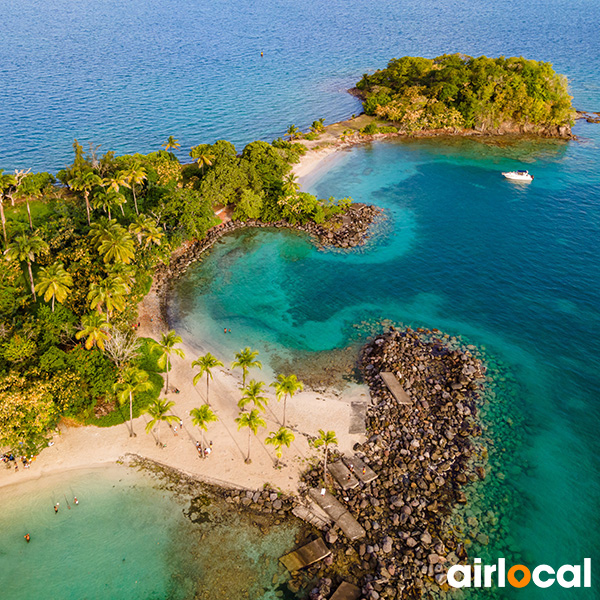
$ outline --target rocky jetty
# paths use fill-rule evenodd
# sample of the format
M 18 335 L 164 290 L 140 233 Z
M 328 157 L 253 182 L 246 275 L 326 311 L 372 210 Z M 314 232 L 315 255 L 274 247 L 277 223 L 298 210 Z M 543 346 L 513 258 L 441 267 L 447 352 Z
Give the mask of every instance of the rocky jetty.
M 377 207 L 360 203 L 352 203 L 343 214 L 337 215 L 324 224 L 309 222 L 305 224 L 292 224 L 284 220 L 273 222 L 265 222 L 257 220 L 239 221 L 230 221 L 210 229 L 205 237 L 185 244 L 172 255 L 169 265 L 158 266 L 155 274 L 154 285 L 156 290 L 160 291 L 173 279 L 182 275 L 192 263 L 199 259 L 202 254 L 224 235 L 231 232 L 249 227 L 258 228 L 285 228 L 306 233 L 315 239 L 318 246 L 323 248 L 328 247 L 343 249 L 350 249 L 362 246 L 368 241 L 370 233 L 369 229 L 376 219 L 383 217 L 383 210 Z
M 363 599 L 378 599 L 419 598 L 425 593 L 443 595 L 448 589 L 446 573 L 449 566 L 467 560 L 467 553 L 463 541 L 449 523 L 449 518 L 455 508 L 468 501 L 461 486 L 485 476 L 485 470 L 472 464 L 473 439 L 482 433 L 476 419 L 477 406 L 485 377 L 485 366 L 455 339 L 435 331 L 390 328 L 387 332 L 374 338 L 362 351 L 361 367 L 374 402 L 367 412 L 369 440 L 355 449 L 357 454 L 379 474 L 378 480 L 337 495 L 367 531 L 366 539 L 350 545 L 335 527 L 326 534 L 326 540 L 336 552 L 333 566 L 329 574 L 324 568 L 319 576 L 342 577 L 361 586 Z M 411 406 L 397 404 L 378 374 L 383 371 L 392 371 L 415 403 Z M 320 485 L 321 471 L 317 466 L 305 475 L 307 487 Z

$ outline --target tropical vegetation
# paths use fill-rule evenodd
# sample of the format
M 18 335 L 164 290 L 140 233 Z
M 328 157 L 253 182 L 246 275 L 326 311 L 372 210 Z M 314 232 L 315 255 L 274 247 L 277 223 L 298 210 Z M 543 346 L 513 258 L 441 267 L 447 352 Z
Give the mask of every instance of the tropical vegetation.
M 451 54 L 432 59 L 406 56 L 389 62 L 386 68 L 363 76 L 356 86 L 364 98 L 363 108 L 366 114 L 374 115 L 392 122 L 405 132 L 436 129 L 458 129 L 463 128 L 487 130 L 504 126 L 527 126 L 535 130 L 572 125 L 574 114 L 566 78 L 555 73 L 550 63 L 511 57 L 490 58 L 483 56 L 475 58 L 460 54 Z
M 149 291 L 156 266 L 167 263 L 172 252 L 189 240 L 203 238 L 209 229 L 220 222 L 214 210 L 229 205 L 234 219 L 322 223 L 345 210 L 349 201 L 320 200 L 299 190 L 290 168 L 306 150 L 303 145 L 279 139 L 270 144 L 262 141 L 249 143 L 240 153 L 227 141 L 197 145 L 190 151 L 195 162 L 183 165 L 174 154 L 180 147 L 178 140 L 171 135 L 158 152 L 118 156 L 112 150 L 101 154 L 97 145 L 86 151 L 76 139 L 73 145 L 73 162 L 55 174 L 17 170 L 12 173 L 0 169 L 0 210 L 3 252 L 0 273 L 0 447 L 36 453 L 62 417 L 103 426 L 131 421 L 158 399 L 163 383 L 169 391 L 169 370 L 174 356 L 182 355 L 179 336 L 169 331 L 158 343 L 136 339 L 137 305 Z M 205 376 L 207 403 L 212 369 L 223 364 L 208 354 L 193 362 L 198 371 L 195 383 Z M 249 369 L 261 367 L 254 352 L 247 348 L 235 356 L 245 390 Z M 322 121 L 313 123 L 318 130 Z

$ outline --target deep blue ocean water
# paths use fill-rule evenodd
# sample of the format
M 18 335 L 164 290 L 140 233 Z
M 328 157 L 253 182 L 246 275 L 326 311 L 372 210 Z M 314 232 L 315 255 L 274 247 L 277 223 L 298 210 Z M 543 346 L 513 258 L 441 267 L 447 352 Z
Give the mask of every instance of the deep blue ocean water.
M 497 401 L 493 402 L 493 480 L 481 502 L 506 504 L 500 530 L 516 554 L 531 564 L 580 563 L 584 557 L 600 560 L 599 500 L 600 496 L 598 357 L 600 350 L 600 195 L 598 162 L 600 127 L 581 123 L 575 129 L 579 141 L 487 145 L 468 140 L 422 140 L 375 144 L 344 153 L 331 169 L 309 184 L 320 195 L 348 196 L 385 207 L 389 224 L 367 253 L 319 253 L 306 239 L 289 233 L 263 231 L 227 237 L 181 284 L 179 301 L 173 308 L 183 328 L 228 360 L 235 346 L 250 344 L 269 357 L 343 347 L 350 337 L 353 323 L 385 318 L 460 334 L 485 349 L 498 371 Z M 238 144 L 280 136 L 291 122 L 304 128 L 317 117 L 330 122 L 360 111 L 358 102 L 344 92 L 365 72 L 385 65 L 389 58 L 407 54 L 431 56 L 458 51 L 474 55 L 519 55 L 552 62 L 558 72 L 568 75 L 576 107 L 600 111 L 600 50 L 595 1 L 535 0 L 526 4 L 505 0 L 489 3 L 461 1 L 405 2 L 276 1 L 201 3 L 189 0 L 143 1 L 0 0 L 0 168 L 58 169 L 69 161 L 72 138 L 122 152 L 155 150 L 170 134 L 181 140 L 183 158 L 191 145 L 226 138 Z M 527 598 L 599 598 L 596 575 L 593 590 L 523 590 Z M 531 185 L 521 187 L 503 180 L 499 171 L 523 166 L 537 177 Z M 222 334 L 224 320 L 234 333 L 225 340 Z
M 192 145 L 226 138 L 239 146 L 258 138 L 269 140 L 282 135 L 291 123 L 306 128 L 314 119 L 339 120 L 361 110 L 358 101 L 344 92 L 365 72 L 384 66 L 390 58 L 409 54 L 431 56 L 455 52 L 477 55 L 519 55 L 552 62 L 558 71 L 569 76 L 578 107 L 600 110 L 598 71 L 600 54 L 596 19 L 592 18 L 598 7 L 596 0 L 551 0 L 476 2 L 469 0 L 435 0 L 431 2 L 386 0 L 380 2 L 329 0 L 249 0 L 214 2 L 191 0 L 46 0 L 0 0 L 0 168 L 60 169 L 70 160 L 73 137 L 120 153 L 157 150 L 170 134 L 181 140 L 183 158 Z

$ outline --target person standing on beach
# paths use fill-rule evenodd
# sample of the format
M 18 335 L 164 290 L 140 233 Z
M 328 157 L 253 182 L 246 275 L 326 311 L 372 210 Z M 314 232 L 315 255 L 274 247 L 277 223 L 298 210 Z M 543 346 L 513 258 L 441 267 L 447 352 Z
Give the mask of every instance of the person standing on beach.
M 56 515 L 58 512 L 59 503 L 56 503 L 54 506 L 54 511 Z

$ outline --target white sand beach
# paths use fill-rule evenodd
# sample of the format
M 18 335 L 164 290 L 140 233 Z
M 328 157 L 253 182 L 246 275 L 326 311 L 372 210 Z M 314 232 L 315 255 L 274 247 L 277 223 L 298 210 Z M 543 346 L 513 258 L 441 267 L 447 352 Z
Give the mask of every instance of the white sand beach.
M 62 471 L 114 463 L 129 452 L 173 467 L 205 481 L 229 487 L 259 489 L 266 483 L 289 492 L 296 490 L 301 472 L 310 460 L 322 457 L 322 451 L 309 448 L 308 437 L 318 435 L 319 428 L 336 431 L 340 451 L 351 452 L 354 444 L 364 440 L 363 434 L 349 433 L 352 423 L 352 402 L 368 402 L 368 390 L 356 384 L 337 396 L 334 392 L 322 394 L 311 391 L 300 392 L 287 402 L 286 424 L 294 431 L 295 440 L 288 449 L 283 447 L 282 468 L 276 468 L 274 447 L 263 444 L 266 436 L 280 428 L 284 403 L 277 402 L 273 388 L 268 388 L 269 405 L 263 416 L 267 424 L 250 442 L 251 464 L 245 462 L 248 446 L 248 429 L 238 431 L 235 419 L 239 412 L 237 405 L 240 396 L 241 372 L 233 373 L 226 368 L 215 370 L 210 386 L 210 405 L 220 420 L 209 425 L 205 440 L 212 441 L 212 453 L 204 459 L 199 456 L 195 443 L 200 437 L 200 430 L 191 423 L 190 410 L 205 402 L 206 385 L 204 378 L 195 388 L 192 383 L 194 372 L 190 363 L 197 358 L 201 340 L 194 340 L 194 349 L 184 344 L 185 360 L 175 357 L 169 379 L 170 387 L 179 389 L 179 393 L 168 393 L 168 399 L 176 402 L 173 412 L 183 421 L 183 428 L 177 426 L 177 432 L 164 423 L 160 426 L 160 440 L 166 447 L 157 446 L 154 435 L 145 433 L 145 427 L 150 417 L 143 415 L 133 421 L 136 437 L 129 437 L 127 424 L 106 428 L 91 426 L 70 426 L 61 424 L 51 446 L 44 449 L 28 469 L 0 469 L 0 486 L 17 483 Z M 152 291 L 140 306 L 140 335 L 158 339 L 167 326 L 160 320 L 156 295 Z M 259 370 L 251 376 L 261 376 Z

